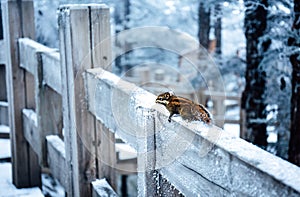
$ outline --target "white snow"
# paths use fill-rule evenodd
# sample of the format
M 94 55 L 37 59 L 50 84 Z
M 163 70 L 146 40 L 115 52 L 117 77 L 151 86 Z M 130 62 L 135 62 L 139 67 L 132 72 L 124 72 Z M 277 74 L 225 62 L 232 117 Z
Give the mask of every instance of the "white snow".
M 137 157 L 137 153 L 136 150 L 129 145 L 124 143 L 117 143 L 115 144 L 116 152 L 119 152 L 119 158 L 117 159 L 123 160 L 136 158 Z
M 102 180 L 97 180 L 92 182 L 92 184 L 97 193 L 97 196 L 106 197 L 117 197 L 117 195 L 113 190 L 110 185 L 109 185 L 105 179 L 100 179 Z
M 8 139 L 0 139 L 0 159 L 10 158 L 11 157 L 10 146 L 10 140 Z
M 38 187 L 22 189 L 17 189 L 12 183 L 12 177 L 11 164 L 9 163 L 0 163 L 0 189 L 0 196 L 3 197 L 7 196 L 12 197 L 37 197 L 41 196 L 42 197 L 44 196 L 41 191 Z
M 37 187 L 22 189 L 18 189 L 13 185 L 12 180 L 12 168 L 11 163 L 0 163 L 0 197 L 7 197 L 5 196 L 14 197 L 35 197 L 44 196 L 39 188 Z M 65 196 L 65 193 L 63 188 L 59 185 L 58 181 L 52 180 L 54 179 L 45 174 L 42 175 L 43 190 L 45 194 L 49 194 L 54 197 L 61 197 Z M 0 159 L 6 159 L 11 157 L 11 154 L 10 139 L 0 139 Z M 9 134 L 9 129 L 7 126 L 1 125 L 0 126 L 0 131 L 3 132 L 8 132 Z M 56 143 L 57 146 L 59 146 L 59 143 Z M 51 136 L 49 136 L 49 138 L 54 138 Z
M 8 102 L 2 101 L 0 101 L 0 106 L 7 107 L 8 107 Z
M 22 113 L 26 115 L 26 118 L 27 116 L 30 120 L 34 121 L 34 123 L 37 127 L 37 116 L 35 112 L 36 111 L 34 111 L 31 109 L 24 109 L 23 108 Z
M 3 133 L 9 133 L 10 131 L 8 126 L 4 125 L 0 125 L 0 131 Z
M 240 136 L 240 125 L 238 124 L 226 124 L 228 123 L 224 124 L 224 131 L 232 134 L 233 136 L 238 137 Z
M 46 136 L 47 141 L 51 141 L 52 145 L 65 157 L 65 149 L 64 142 L 56 135 L 48 135 L 50 136 Z

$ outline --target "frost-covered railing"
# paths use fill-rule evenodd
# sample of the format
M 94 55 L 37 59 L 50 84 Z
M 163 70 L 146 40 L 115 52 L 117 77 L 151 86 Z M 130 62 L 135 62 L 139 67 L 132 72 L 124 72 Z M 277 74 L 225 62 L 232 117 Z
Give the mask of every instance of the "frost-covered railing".
M 234 137 L 215 126 L 208 126 L 201 123 L 187 123 L 181 120 L 168 122 L 165 110 L 155 105 L 155 96 L 138 87 L 119 78 L 111 73 L 100 68 L 87 70 L 85 74 L 89 109 L 98 119 L 119 136 L 137 150 L 138 154 L 139 196 L 153 196 L 160 194 L 171 196 L 179 193 L 174 191 L 174 187 L 185 196 L 226 196 L 230 195 L 243 196 L 300 196 L 300 168 L 281 159 L 239 138 Z
M 300 175 L 299 168 L 272 155 L 238 138 L 232 137 L 217 127 L 204 125 L 200 123 L 187 123 L 176 119 L 168 123 L 166 111 L 154 104 L 155 96 L 132 84 L 124 81 L 113 74 L 98 67 L 107 67 L 111 62 L 109 11 L 106 6 L 96 4 L 88 5 L 74 5 L 62 6 L 59 11 L 60 52 L 50 49 L 24 37 L 34 38 L 33 2 L 29 0 L 25 1 L 10 0 L 1 2 L 3 18 L 7 63 L 7 74 L 10 124 L 13 147 L 12 161 L 13 167 L 13 182 L 19 187 L 26 187 L 40 184 L 40 167 L 48 167 L 65 188 L 69 196 L 101 196 L 101 186 L 109 187 L 101 181 L 92 182 L 97 178 L 106 178 L 113 185 L 116 168 L 114 142 L 116 133 L 138 152 L 138 187 L 140 196 L 173 196 L 182 194 L 186 196 L 217 196 L 230 194 L 240 196 L 248 195 L 253 196 L 263 195 L 268 196 L 299 196 L 299 179 Z

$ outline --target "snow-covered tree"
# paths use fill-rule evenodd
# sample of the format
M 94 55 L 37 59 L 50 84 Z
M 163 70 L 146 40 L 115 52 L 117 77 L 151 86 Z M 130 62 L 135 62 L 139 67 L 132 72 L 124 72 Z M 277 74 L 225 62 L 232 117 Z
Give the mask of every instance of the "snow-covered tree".
M 266 110 L 267 116 L 268 132 L 269 136 L 276 134 L 277 136 L 277 140 L 271 137 L 268 138 L 270 143 L 267 150 L 285 159 L 288 159 L 288 147 L 290 136 L 290 102 L 289 102 L 291 95 L 291 85 L 290 81 L 291 75 L 291 66 L 288 58 L 290 49 L 287 45 L 287 41 L 290 33 L 290 28 L 292 20 L 291 14 L 293 5 L 291 1 L 281 0 L 277 1 L 269 0 L 267 32 L 261 39 L 262 40 L 271 39 L 272 43 L 268 51 L 264 55 L 262 65 L 267 74 L 266 101 L 268 105 Z
M 300 4 L 299 0 L 294 0 L 294 22 L 292 28 L 292 33 L 289 39 L 288 43 L 292 48 L 294 52 L 290 57 L 290 60 L 293 68 L 292 73 L 292 88 L 291 109 L 291 135 L 289 147 L 289 161 L 296 164 L 296 165 L 300 166 L 300 145 L 299 147 L 300 139 Z
M 210 24 L 210 8 L 205 6 L 204 1 L 206 0 L 200 0 L 199 7 L 198 18 L 199 16 L 199 27 L 198 36 L 200 45 L 207 49 L 209 48 L 209 42 Z
M 255 144 L 265 149 L 267 145 L 266 117 L 267 115 L 265 110 L 267 105 L 265 100 L 266 78 L 266 72 L 262 69 L 261 64 L 264 54 L 267 50 L 271 43 L 269 39 L 262 41 L 260 39 L 266 32 L 267 25 L 268 5 L 268 0 L 251 1 L 253 0 L 245 0 L 244 2 L 246 9 L 244 27 L 245 25 L 246 47 L 246 59 L 247 63 L 246 80 L 246 86 L 242 96 L 242 107 L 246 112 L 246 126 L 247 128 L 246 139 Z

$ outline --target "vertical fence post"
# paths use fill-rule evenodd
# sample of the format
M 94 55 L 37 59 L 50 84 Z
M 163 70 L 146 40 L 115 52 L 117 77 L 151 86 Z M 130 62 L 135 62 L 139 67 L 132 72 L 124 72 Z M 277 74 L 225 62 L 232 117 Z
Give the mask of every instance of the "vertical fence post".
M 155 123 L 155 119 L 153 114 L 145 109 L 143 109 L 143 115 L 139 120 L 142 125 L 143 130 L 142 133 L 142 140 L 138 140 L 138 153 L 137 157 L 138 171 L 138 196 L 159 196 L 159 190 L 158 186 L 159 176 L 158 172 L 155 170 L 156 164 L 156 144 Z M 141 136 L 141 134 L 138 135 Z
M 110 19 L 110 12 L 108 6 L 102 5 L 98 7 L 91 7 L 91 21 L 96 21 L 91 24 L 92 38 L 92 61 L 95 67 L 101 67 L 107 70 L 111 70 L 112 53 L 111 44 Z M 110 185 L 114 188 L 116 188 L 116 177 L 114 168 L 116 163 L 115 142 L 115 138 L 114 134 L 99 121 L 96 121 L 96 127 L 97 127 L 95 135 L 97 144 L 96 154 L 97 156 L 97 166 L 98 178 L 106 178 Z
M 22 109 L 25 108 L 34 107 L 34 102 L 27 92 L 32 90 L 28 90 L 25 88 L 30 88 L 28 83 L 32 83 L 32 76 L 27 75 L 24 70 L 19 67 L 19 61 L 18 38 L 25 37 L 34 38 L 35 31 L 34 20 L 33 1 L 31 0 L 24 1 L 12 0 L 1 1 L 4 35 L 7 55 L 6 79 L 9 108 L 9 123 L 11 131 L 12 162 L 13 182 L 17 187 L 28 187 L 40 185 L 40 170 L 37 157 L 26 141 L 23 134 L 22 113 Z
M 91 181 L 96 178 L 97 173 L 96 164 L 98 130 L 99 126 L 95 118 L 87 109 L 87 107 L 83 77 L 83 73 L 86 69 L 93 68 L 99 64 L 101 59 L 109 61 L 108 57 L 103 53 L 98 54 L 94 52 L 100 43 L 97 42 L 102 40 L 100 31 L 108 27 L 102 27 L 96 17 L 101 10 L 103 6 L 94 4 L 88 5 L 68 5 L 60 7 L 59 20 L 60 47 L 62 71 L 62 86 L 63 108 L 63 118 L 65 133 L 64 138 L 66 150 L 66 159 L 68 170 L 69 181 L 68 195 L 73 196 L 91 196 Z

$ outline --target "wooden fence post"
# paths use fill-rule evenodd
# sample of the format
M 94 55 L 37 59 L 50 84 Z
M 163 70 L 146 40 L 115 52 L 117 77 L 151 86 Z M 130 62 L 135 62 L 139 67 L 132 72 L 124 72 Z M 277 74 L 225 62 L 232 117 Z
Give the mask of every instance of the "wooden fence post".
M 29 95 L 28 93 L 33 91 L 32 86 L 34 87 L 32 75 L 31 76 L 19 67 L 19 62 L 18 38 L 25 37 L 34 38 L 35 31 L 34 20 L 33 1 L 31 0 L 22 1 L 14 0 L 1 1 L 4 35 L 7 55 L 6 79 L 9 108 L 9 123 L 11 131 L 12 162 L 13 182 L 17 187 L 30 187 L 40 185 L 40 170 L 37 157 L 26 141 L 23 134 L 22 111 L 23 108 L 34 108 L 34 102 L 33 95 Z
M 91 21 L 95 21 L 91 23 L 92 47 L 92 62 L 95 67 L 101 67 L 107 70 L 111 71 L 112 51 L 111 43 L 110 20 L 110 12 L 108 7 L 104 5 L 100 5 L 102 6 L 91 7 Z M 99 179 L 106 178 L 111 186 L 116 190 L 116 181 L 115 166 L 116 162 L 115 143 L 115 138 L 114 134 L 99 121 L 96 121 L 96 131 L 95 135 L 97 144 L 96 152 L 97 160 L 97 171 Z
M 104 9 L 101 5 L 94 4 L 88 5 L 68 5 L 60 7 L 59 20 L 60 47 L 62 71 L 63 118 L 65 133 L 64 137 L 66 152 L 66 159 L 68 171 L 69 181 L 68 195 L 73 196 L 91 196 L 91 183 L 97 176 L 96 161 L 98 138 L 100 131 L 96 131 L 99 126 L 95 118 L 87 109 L 87 107 L 83 77 L 83 73 L 86 69 L 93 68 L 102 60 L 109 61 L 108 56 L 101 52 L 100 54 L 94 52 L 99 44 L 99 41 L 103 40 L 101 32 L 106 28 L 101 27 L 101 18 L 93 18 Z M 108 55 L 111 53 L 110 48 L 108 48 Z
M 148 109 L 143 109 L 143 116 L 138 120 L 141 125 L 143 129 L 142 134 L 143 135 L 139 134 L 139 136 L 142 136 L 143 140 L 139 140 L 138 149 L 137 161 L 138 169 L 138 196 L 159 196 L 159 183 L 158 185 L 159 177 L 159 172 L 155 169 L 156 165 L 156 146 L 155 119 L 153 115 L 146 110 Z

